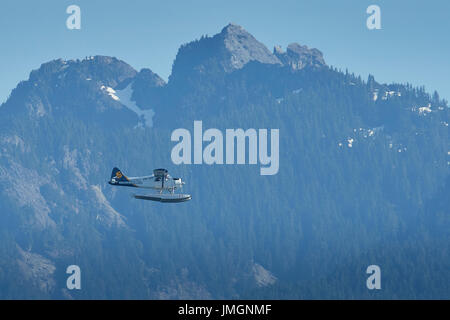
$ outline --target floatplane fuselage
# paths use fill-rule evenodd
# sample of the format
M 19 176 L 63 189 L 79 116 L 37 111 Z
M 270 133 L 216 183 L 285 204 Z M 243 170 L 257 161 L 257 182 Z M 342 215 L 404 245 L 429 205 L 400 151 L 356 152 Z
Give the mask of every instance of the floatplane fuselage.
M 115 167 L 112 171 L 111 177 L 109 183 L 110 185 L 149 189 L 156 190 L 156 193 L 147 195 L 132 195 L 137 199 L 164 202 L 181 202 L 191 200 L 191 195 L 187 194 L 176 193 L 175 191 L 182 188 L 185 183 L 181 178 L 174 178 L 169 175 L 167 169 L 154 169 L 152 175 L 136 177 L 128 177 L 123 174 L 120 169 Z

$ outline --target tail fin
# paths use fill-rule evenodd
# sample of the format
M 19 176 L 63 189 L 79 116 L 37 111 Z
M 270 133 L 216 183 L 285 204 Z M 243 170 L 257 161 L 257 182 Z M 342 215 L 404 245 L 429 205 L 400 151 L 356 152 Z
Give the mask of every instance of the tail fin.
M 128 181 L 127 177 L 116 167 L 114 167 L 112 171 L 111 177 L 111 181 L 119 182 L 120 181 Z

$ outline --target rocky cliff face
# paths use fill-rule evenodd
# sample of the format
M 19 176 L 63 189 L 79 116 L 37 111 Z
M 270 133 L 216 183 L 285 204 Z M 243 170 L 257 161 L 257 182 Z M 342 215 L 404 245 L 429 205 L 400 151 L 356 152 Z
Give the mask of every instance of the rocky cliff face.
M 326 65 L 323 55 L 318 49 L 312 48 L 311 49 L 306 46 L 303 46 L 297 43 L 291 43 L 287 48 L 286 53 L 278 46 L 275 47 L 273 52 L 276 57 L 285 65 L 289 66 L 295 70 L 299 70 L 308 67 L 316 68 L 325 67 Z

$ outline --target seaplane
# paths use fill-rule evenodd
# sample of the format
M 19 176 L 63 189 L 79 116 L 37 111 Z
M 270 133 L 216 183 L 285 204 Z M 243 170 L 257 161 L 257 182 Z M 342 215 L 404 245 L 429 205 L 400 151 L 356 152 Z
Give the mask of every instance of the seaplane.
M 116 166 L 112 171 L 111 177 L 109 183 L 110 185 L 149 189 L 156 190 L 156 193 L 145 195 L 134 194 L 133 197 L 137 199 L 173 203 L 188 201 L 192 198 L 189 194 L 176 193 L 175 191 L 178 189 L 182 190 L 182 186 L 186 183 L 180 178 L 171 177 L 166 169 L 154 169 L 152 175 L 136 177 L 127 177 Z

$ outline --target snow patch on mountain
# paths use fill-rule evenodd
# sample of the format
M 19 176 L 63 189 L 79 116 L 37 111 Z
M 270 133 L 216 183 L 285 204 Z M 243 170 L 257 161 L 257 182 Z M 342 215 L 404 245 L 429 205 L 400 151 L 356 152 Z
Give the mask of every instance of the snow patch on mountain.
M 348 136 L 343 142 L 342 140 L 337 143 L 339 147 L 344 147 L 342 146 L 347 145 L 348 148 L 352 148 L 354 144 L 358 139 L 359 142 L 363 142 L 365 140 L 374 139 L 383 132 L 384 128 L 384 126 L 378 126 L 380 127 L 366 128 L 361 127 L 359 128 L 354 128 L 353 131 L 353 136 Z
M 419 114 L 425 115 L 427 113 L 431 113 L 432 109 L 431 111 L 431 104 L 426 105 L 428 106 L 419 107 L 418 110 Z
M 121 100 L 115 95 L 116 91 L 110 87 L 109 87 L 102 85 L 100 89 L 110 96 L 112 98 L 117 101 Z
M 348 141 L 348 147 L 351 148 L 352 148 L 354 140 L 353 138 L 348 138 L 347 143 Z
M 378 89 L 374 89 L 372 92 L 372 97 L 373 101 L 376 101 L 381 97 L 382 100 L 387 100 L 390 98 L 397 97 L 401 97 L 401 92 L 392 90 L 380 92 L 380 90 Z
M 126 107 L 137 114 L 139 118 L 143 120 L 144 125 L 151 128 L 153 125 L 153 121 L 152 119 L 155 113 L 152 109 L 144 110 L 141 109 L 137 106 L 135 101 L 132 101 L 132 95 L 133 91 L 131 87 L 131 82 L 127 87 L 122 90 L 117 90 L 112 93 L 118 99 L 114 99 L 119 101 Z

